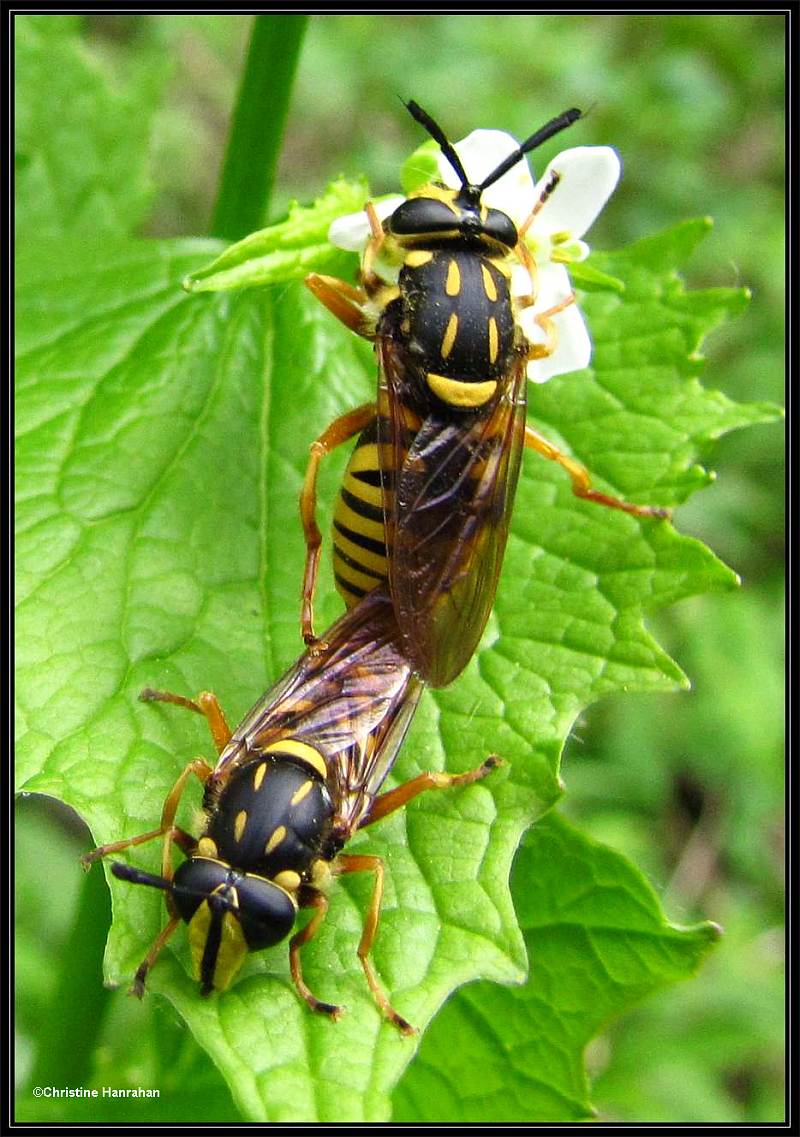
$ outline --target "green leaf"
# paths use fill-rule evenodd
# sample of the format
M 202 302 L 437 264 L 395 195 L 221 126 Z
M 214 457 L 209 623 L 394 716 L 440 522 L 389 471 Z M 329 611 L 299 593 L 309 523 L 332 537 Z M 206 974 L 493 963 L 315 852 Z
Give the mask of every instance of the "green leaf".
M 304 207 L 296 202 L 290 203 L 288 220 L 255 232 L 230 246 L 209 264 L 187 275 L 182 286 L 189 292 L 222 292 L 302 279 L 310 271 L 329 271 L 342 264 L 342 253 L 329 244 L 327 236 L 331 222 L 344 214 L 361 210 L 370 196 L 366 182 L 351 183 L 341 179 L 329 186 L 325 194 L 310 207 Z
M 190 757 L 211 750 L 196 717 L 135 701 L 145 684 L 190 694 L 215 689 L 233 722 L 299 653 L 298 597 L 303 551 L 296 506 L 309 442 L 335 415 L 371 397 L 375 381 L 372 355 L 296 284 L 251 294 L 200 297 L 181 295 L 179 282 L 219 251 L 213 242 L 77 242 L 30 248 L 19 265 L 18 462 L 18 744 L 20 789 L 59 796 L 81 812 L 98 843 L 152 829 L 169 786 Z M 641 624 L 643 612 L 699 591 L 729 588 L 735 579 L 704 547 L 661 522 L 645 522 L 574 499 L 563 471 L 535 456 L 527 456 L 494 616 L 476 658 L 456 685 L 426 697 L 393 775 L 398 782 L 426 768 L 465 769 L 496 751 L 508 764 L 480 784 L 459 792 L 429 794 L 352 842 L 355 849 L 381 853 L 389 869 L 382 921 L 374 952 L 375 965 L 399 1010 L 423 1029 L 453 988 L 477 978 L 520 983 L 527 961 L 506 881 L 521 834 L 560 796 L 559 756 L 580 708 L 614 689 L 664 690 L 682 682 L 682 675 Z M 661 239 L 661 259 L 629 250 L 608 258 L 609 271 L 626 282 L 625 294 L 592 293 L 585 304 L 597 345 L 595 368 L 531 392 L 532 418 L 586 462 L 601 484 L 639 499 L 670 504 L 706 481 L 694 452 L 724 430 L 775 416 L 770 408 L 738 408 L 698 384 L 696 351 L 705 330 L 742 303 L 739 293 L 684 293 L 672 268 L 681 233 Z M 189 975 L 185 938 L 179 933 L 152 972 L 151 991 L 165 994 L 224 1075 L 245 1118 L 263 1120 L 380 1120 L 389 1117 L 391 1091 L 418 1045 L 381 1023 L 355 956 L 369 882 L 337 885 L 323 930 L 303 955 L 311 988 L 350 1008 L 338 1025 L 311 1015 L 290 986 L 285 945 L 253 956 L 230 993 L 203 1001 Z M 110 981 L 126 982 L 163 921 L 158 896 L 112 881 L 114 922 L 105 962 Z M 341 610 L 328 577 L 320 590 L 320 625 Z M 331 503 L 344 455 L 325 470 L 320 500 Z M 143 845 L 130 859 L 152 870 L 159 850 Z
M 621 293 L 626 289 L 624 283 L 618 279 L 600 271 L 593 262 L 574 262 L 569 264 L 569 272 L 573 282 L 576 286 L 584 291 L 609 290 Z
M 711 922 L 682 929 L 668 922 L 651 887 L 624 857 L 582 835 L 553 811 L 527 834 L 514 866 L 513 895 L 531 961 L 531 977 L 525 988 L 500 990 L 483 983 L 470 986 L 449 1002 L 429 1031 L 417 1059 L 394 1094 L 394 1121 L 530 1122 L 585 1120 L 593 1116 L 582 1058 L 587 1042 L 610 1020 L 653 991 L 693 974 L 720 934 Z M 462 1079 L 466 1063 L 477 1073 L 467 1083 Z M 457 1052 L 447 1041 L 458 1037 Z
M 85 817 L 97 841 L 150 829 L 170 784 L 187 759 L 209 747 L 195 721 L 136 703 L 137 692 L 148 683 L 184 692 L 215 688 L 234 721 L 299 651 L 298 589 L 302 544 L 296 509 L 312 417 L 323 424 L 352 390 L 352 359 L 332 360 L 330 323 L 301 289 L 283 290 L 279 298 L 186 298 L 177 287 L 185 272 L 210 254 L 208 242 L 112 245 L 86 251 L 86 270 L 77 277 L 38 273 L 38 257 L 20 265 L 20 302 L 29 312 L 19 331 L 19 772 L 25 790 L 61 796 Z M 177 940 L 178 965 L 165 958 L 154 971 L 151 991 L 164 990 L 225 1075 L 245 1116 L 278 1119 L 385 1116 L 390 1089 L 415 1047 L 383 1024 L 371 1000 L 355 953 L 368 894 L 359 880 L 337 890 L 329 921 L 306 957 L 309 982 L 350 1009 L 338 1026 L 309 1014 L 289 982 L 286 946 L 254 957 L 229 998 L 204 1001 L 186 971 L 185 943 Z M 455 983 L 480 975 L 520 982 L 526 962 L 506 883 L 516 839 L 525 822 L 520 805 L 498 820 L 495 800 L 506 775 L 498 770 L 490 785 L 438 796 L 353 842 L 363 850 L 377 849 L 388 859 L 389 881 L 374 962 L 404 1013 L 423 1027 Z M 114 928 L 106 961 L 110 979 L 126 982 L 161 921 L 159 897 L 113 882 Z M 416 723 L 416 744 L 399 763 L 398 778 L 444 762 L 430 704 Z M 347 1091 L 316 1076 L 334 1061 L 349 1075 Z M 136 862 L 155 867 L 159 851 L 144 847 Z M 331 359 L 323 384 L 315 373 L 319 358 Z M 74 263 L 76 248 L 64 245 L 60 263 Z
M 20 245 L 49 233 L 123 234 L 131 231 L 143 218 L 153 192 L 146 165 L 150 131 L 164 70 L 139 67 L 134 75 L 129 72 L 125 86 L 84 48 L 75 23 L 44 14 L 15 17 L 16 84 L 20 95 L 16 102 L 16 218 Z

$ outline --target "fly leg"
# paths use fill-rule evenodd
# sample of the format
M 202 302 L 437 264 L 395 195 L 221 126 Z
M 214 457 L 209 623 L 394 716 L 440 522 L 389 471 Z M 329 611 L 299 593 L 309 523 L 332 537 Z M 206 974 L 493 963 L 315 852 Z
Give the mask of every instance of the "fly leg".
M 319 466 L 322 458 L 338 446 L 362 431 L 376 416 L 376 405 L 369 402 L 339 417 L 311 444 L 309 461 L 300 498 L 300 511 L 306 546 L 306 560 L 302 588 L 301 628 L 304 641 L 308 645 L 314 645 L 316 641 L 313 629 L 313 600 L 318 570 L 322 537 L 316 519 L 316 486 Z
M 339 854 L 333 866 L 333 872 L 340 874 L 364 871 L 372 871 L 375 875 L 375 882 L 371 899 L 367 910 L 360 942 L 357 951 L 369 986 L 375 1001 L 384 1016 L 406 1036 L 418 1033 L 416 1028 L 394 1010 L 381 987 L 369 954 L 377 932 L 384 881 L 384 865 L 380 857 L 368 855 L 355 855 Z
M 369 954 L 377 932 L 384 881 L 384 862 L 376 856 L 338 854 L 332 870 L 337 873 L 368 871 L 375 873 L 375 884 L 365 920 L 358 952 L 370 990 L 383 1015 L 405 1035 L 415 1034 L 417 1030 L 393 1009 L 381 987 Z M 429 789 L 441 789 L 470 784 L 485 777 L 490 771 L 501 764 L 501 760 L 493 754 L 477 768 L 457 775 L 434 772 L 426 772 L 375 799 L 361 827 L 371 824 L 402 807 L 415 797 Z
M 495 755 L 490 755 L 480 766 L 461 774 L 450 774 L 432 771 L 425 772 L 395 788 L 376 797 L 360 827 L 369 825 L 394 812 L 425 791 L 433 789 L 446 789 L 456 786 L 467 785 L 482 779 L 492 770 L 502 765 L 502 759 Z
M 340 322 L 363 338 L 372 339 L 375 333 L 374 321 L 365 310 L 367 299 L 366 293 L 361 289 L 357 288 L 338 278 L 318 273 L 309 273 L 305 279 L 305 284 L 314 295 Z
M 162 875 L 168 882 L 173 876 L 171 857 L 171 848 L 173 843 L 178 845 L 184 852 L 190 852 L 196 847 L 197 841 L 184 830 L 174 824 L 177 809 L 187 781 L 193 774 L 204 784 L 212 772 L 212 768 L 202 759 L 198 758 L 187 764 L 165 799 L 160 827 L 134 837 L 103 845 L 82 856 L 81 861 L 85 869 L 96 861 L 107 856 L 144 843 L 159 837 L 163 837 L 162 862 Z M 168 892 L 166 896 L 167 905 L 172 915 L 171 898 Z
M 217 753 L 221 754 L 230 740 L 232 732 L 217 698 L 213 692 L 202 691 L 195 700 L 170 692 L 159 691 L 149 688 L 144 688 L 139 695 L 140 701 L 158 701 L 180 706 L 204 716 L 207 720 Z
M 307 925 L 292 937 L 289 950 L 291 975 L 297 991 L 313 1011 L 326 1014 L 336 1021 L 343 1012 L 343 1007 L 321 1001 L 315 997 L 304 981 L 300 959 L 300 948 L 314 937 L 327 913 L 329 904 L 326 896 L 322 892 L 314 891 L 303 907 L 313 907 L 317 910 Z
M 177 808 L 186 783 L 191 775 L 196 775 L 203 785 L 213 771 L 203 759 L 195 759 L 186 766 L 165 799 L 159 828 L 134 837 L 100 846 L 81 857 L 82 866 L 88 870 L 92 863 L 108 855 L 142 844 L 159 837 L 163 837 L 162 860 L 162 875 L 164 882 L 171 882 L 174 874 L 171 859 L 171 846 L 176 843 L 188 856 L 197 846 L 197 841 L 184 830 L 174 824 Z M 174 933 L 181 919 L 169 890 L 165 888 L 164 897 L 170 918 L 153 943 L 144 959 L 137 969 L 130 993 L 140 998 L 144 995 L 145 977 L 163 948 Z M 131 869 L 127 866 L 118 866 L 126 869 L 125 879 L 135 880 L 139 870 Z
M 547 459 L 555 461 L 565 469 L 571 478 L 573 492 L 577 497 L 637 516 L 667 519 L 671 518 L 671 511 L 665 508 L 637 505 L 603 493 L 592 488 L 589 474 L 582 465 L 564 453 L 540 434 L 528 424 L 525 429 L 525 446 L 536 451 Z

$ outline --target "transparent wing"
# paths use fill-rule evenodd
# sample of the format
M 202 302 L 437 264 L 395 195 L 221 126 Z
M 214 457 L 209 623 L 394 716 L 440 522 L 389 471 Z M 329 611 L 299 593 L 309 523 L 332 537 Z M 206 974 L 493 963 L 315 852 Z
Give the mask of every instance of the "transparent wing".
M 425 680 L 433 686 L 445 686 L 457 676 L 474 653 L 492 607 L 502 563 L 524 441 L 526 385 L 523 364 L 516 364 L 501 394 L 489 409 L 454 418 L 452 413 L 429 413 L 414 434 L 403 411 L 407 391 L 403 359 L 392 345 L 382 349 L 382 398 L 388 412 L 378 420 L 395 467 L 391 495 L 387 495 L 387 529 L 391 536 L 390 587 L 405 653 Z
M 260 757 L 267 746 L 290 738 L 312 745 L 322 755 L 328 772 L 327 782 L 336 807 L 337 823 L 346 834 L 356 828 L 390 769 L 415 710 L 422 686 L 403 654 L 392 604 L 386 595 L 375 591 L 346 613 L 324 636 L 322 649 L 306 651 L 269 692 L 259 700 L 236 729 L 217 766 L 216 778 Z

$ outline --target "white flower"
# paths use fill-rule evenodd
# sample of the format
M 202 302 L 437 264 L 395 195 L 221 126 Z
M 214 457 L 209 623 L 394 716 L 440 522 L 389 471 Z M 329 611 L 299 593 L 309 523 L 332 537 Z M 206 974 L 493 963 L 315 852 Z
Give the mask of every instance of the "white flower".
M 342 216 L 333 221 L 329 228 L 328 240 L 337 247 L 349 251 L 363 252 L 371 234 L 368 218 L 365 210 Z M 373 203 L 378 218 L 382 221 L 389 217 L 405 199 L 401 196 L 394 195 Z
M 512 294 L 518 297 L 535 295 L 535 303 L 523 309 L 517 319 L 530 343 L 546 345 L 549 333 L 536 319 L 552 325 L 554 349 L 551 353 L 530 361 L 527 369 L 528 379 L 541 383 L 555 375 L 585 368 L 590 363 L 592 344 L 577 303 L 570 303 L 551 317 L 546 314 L 570 298 L 573 289 L 565 265 L 585 259 L 590 250 L 582 238 L 604 206 L 618 182 L 621 171 L 619 156 L 611 147 L 575 147 L 562 152 L 547 167 L 537 189 L 526 160 L 519 161 L 481 195 L 486 206 L 504 211 L 519 228 L 526 224 L 541 198 L 541 204 L 522 237 L 533 258 L 536 280 L 519 264 L 512 273 Z M 476 130 L 454 146 L 472 184 L 479 184 L 520 145 L 512 136 L 497 130 Z M 370 234 L 365 212 L 337 219 L 330 228 L 329 239 L 339 247 L 363 251 Z M 440 150 L 436 153 L 441 181 L 450 188 L 460 188 L 460 178 Z M 376 207 L 381 220 L 390 215 L 403 198 L 389 198 Z

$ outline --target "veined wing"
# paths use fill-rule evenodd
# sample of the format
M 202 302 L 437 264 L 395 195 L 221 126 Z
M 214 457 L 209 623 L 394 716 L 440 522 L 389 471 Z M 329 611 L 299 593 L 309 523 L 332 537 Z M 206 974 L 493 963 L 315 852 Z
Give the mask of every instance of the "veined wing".
M 504 552 L 524 441 L 526 375 L 522 363 L 516 364 L 502 392 L 490 408 L 454 418 L 452 411 L 428 413 L 412 439 L 401 415 L 405 390 L 401 362 L 390 350 L 383 353 L 385 388 L 390 413 L 385 418 L 396 466 L 392 497 L 387 503 L 388 529 L 391 533 L 390 589 L 406 655 L 431 686 L 443 686 L 452 681 L 469 661 L 482 634 L 493 603 Z
M 389 771 L 413 715 L 422 685 L 403 655 L 392 603 L 385 594 L 376 591 L 368 595 L 335 623 L 323 637 L 323 649 L 305 652 L 276 685 L 254 706 L 235 731 L 217 766 L 216 777 L 261 756 L 268 745 L 290 739 L 309 745 L 322 756 L 326 767 L 328 786 L 337 805 L 337 821 L 349 832 L 356 827 Z

